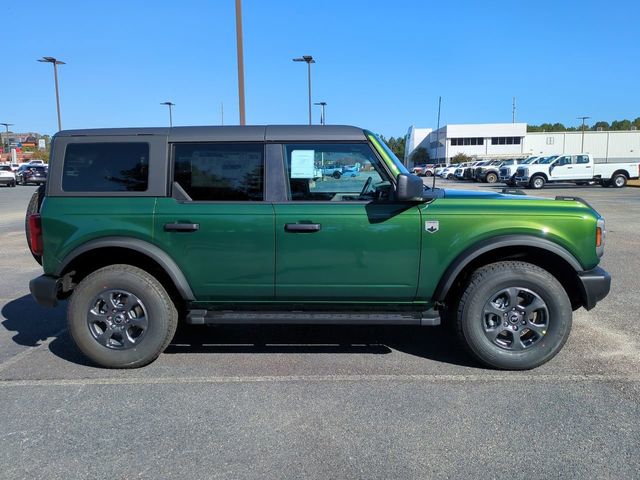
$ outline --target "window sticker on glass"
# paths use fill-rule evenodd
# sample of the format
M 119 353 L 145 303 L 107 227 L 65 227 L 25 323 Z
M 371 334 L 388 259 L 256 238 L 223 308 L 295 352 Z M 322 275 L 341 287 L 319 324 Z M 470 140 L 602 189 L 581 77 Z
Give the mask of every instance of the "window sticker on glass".
M 293 150 L 291 153 L 291 171 L 290 178 L 304 178 L 308 179 L 314 177 L 314 164 L 315 150 Z

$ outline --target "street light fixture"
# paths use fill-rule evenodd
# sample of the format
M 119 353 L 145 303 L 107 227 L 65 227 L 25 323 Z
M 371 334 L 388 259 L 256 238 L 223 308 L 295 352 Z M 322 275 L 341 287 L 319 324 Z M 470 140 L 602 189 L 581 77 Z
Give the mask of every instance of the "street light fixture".
M 9 136 L 9 126 L 13 126 L 15 124 L 5 123 L 0 123 L 0 125 L 6 126 L 5 127 L 6 131 L 6 135 L 5 139 L 7 146 L 7 152 L 9 152 L 10 153 L 8 148 Z M 3 143 L 3 152 L 4 150 L 4 141 Z
M 325 108 L 327 104 L 327 103 L 323 101 L 321 102 L 317 102 L 313 104 L 315 105 L 319 105 L 321 108 L 321 112 L 320 123 L 321 125 L 325 125 L 326 120 L 325 113 Z
M 312 63 L 316 63 L 312 56 L 308 55 L 304 55 L 304 56 L 292 59 L 295 62 L 306 62 L 308 67 L 308 109 L 309 125 L 313 124 L 312 123 L 311 103 L 311 73 L 310 66 Z
M 580 116 L 582 117 L 577 117 L 577 118 L 582 120 L 582 141 L 581 152 L 579 153 L 584 153 L 584 140 L 585 124 L 585 120 L 592 118 L 589 116 Z
M 167 102 L 161 102 L 161 105 L 165 105 L 168 106 L 169 110 L 169 113 L 170 127 L 172 127 L 172 107 L 176 105 L 175 104 L 169 101 L 165 101 Z
M 38 59 L 39 62 L 48 63 L 53 64 L 55 85 L 56 101 L 57 112 L 58 128 L 59 131 L 62 130 L 61 123 L 60 105 L 59 96 L 59 91 L 57 70 L 57 66 L 65 64 L 65 62 L 59 60 L 53 57 L 43 57 L 42 59 Z

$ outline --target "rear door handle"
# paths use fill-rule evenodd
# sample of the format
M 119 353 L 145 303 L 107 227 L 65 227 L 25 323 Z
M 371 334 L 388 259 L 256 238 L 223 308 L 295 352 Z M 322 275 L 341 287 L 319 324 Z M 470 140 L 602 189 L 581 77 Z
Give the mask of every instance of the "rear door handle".
M 193 232 L 199 230 L 199 224 L 195 223 L 167 223 L 163 225 L 165 231 L 184 232 Z
M 313 233 L 317 232 L 321 230 L 321 224 L 296 223 L 288 223 L 284 225 L 285 232 L 302 233 Z

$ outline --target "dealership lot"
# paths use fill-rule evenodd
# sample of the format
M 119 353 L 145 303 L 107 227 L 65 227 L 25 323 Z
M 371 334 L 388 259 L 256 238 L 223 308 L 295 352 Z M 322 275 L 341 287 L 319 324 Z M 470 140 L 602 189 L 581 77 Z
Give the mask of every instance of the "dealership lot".
M 247 478 L 251 477 L 306 478 L 348 477 L 367 478 L 494 478 L 560 478 L 572 476 L 633 478 L 640 469 L 637 447 L 640 443 L 640 336 L 638 322 L 640 307 L 640 237 L 640 188 L 611 189 L 552 185 L 534 193 L 539 196 L 572 195 L 583 197 L 607 218 L 607 248 L 602 264 L 613 275 L 612 293 L 591 312 L 576 311 L 572 335 L 563 351 L 553 361 L 531 372 L 500 372 L 481 368 L 462 352 L 443 328 L 371 327 L 192 327 L 180 329 L 168 351 L 149 367 L 125 372 L 92 367 L 75 349 L 66 330 L 64 304 L 50 311 L 37 306 L 28 294 L 27 282 L 42 271 L 28 253 L 24 238 L 24 210 L 34 187 L 0 188 L 0 325 L 0 463 L 7 478 L 64 478 L 73 477 L 160 478 L 178 474 L 185 478 Z M 437 185 L 493 191 L 501 187 L 438 180 Z

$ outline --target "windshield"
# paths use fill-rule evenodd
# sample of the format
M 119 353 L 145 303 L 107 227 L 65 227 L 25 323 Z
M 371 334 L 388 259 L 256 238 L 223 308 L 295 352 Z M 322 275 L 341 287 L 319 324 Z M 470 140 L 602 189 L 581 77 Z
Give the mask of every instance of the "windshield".
M 377 147 L 382 150 L 385 155 L 386 155 L 393 165 L 389 165 L 393 171 L 394 175 L 398 175 L 399 173 L 408 174 L 410 173 L 406 168 L 400 161 L 386 143 L 380 139 L 377 135 L 365 130 L 365 132 L 371 142 Z
M 553 162 L 557 157 L 558 156 L 551 156 L 545 158 L 538 163 L 543 164 L 549 164 Z

